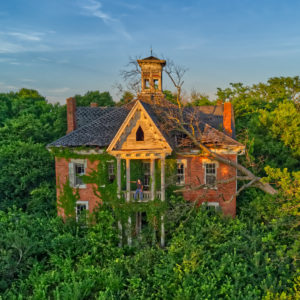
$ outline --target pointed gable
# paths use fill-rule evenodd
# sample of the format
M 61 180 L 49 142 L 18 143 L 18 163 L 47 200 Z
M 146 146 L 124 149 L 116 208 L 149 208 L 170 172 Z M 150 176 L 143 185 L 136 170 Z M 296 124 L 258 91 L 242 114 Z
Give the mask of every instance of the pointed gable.
M 108 148 L 107 151 L 111 153 L 117 152 L 140 151 L 155 151 L 164 153 L 171 154 L 172 150 L 171 146 L 169 144 L 153 120 L 140 101 L 137 101 L 118 131 Z

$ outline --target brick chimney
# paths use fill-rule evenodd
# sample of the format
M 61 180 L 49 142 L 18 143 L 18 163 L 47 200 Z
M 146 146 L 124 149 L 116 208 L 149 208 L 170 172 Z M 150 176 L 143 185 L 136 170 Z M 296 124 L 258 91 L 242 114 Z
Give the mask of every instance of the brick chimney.
M 98 103 L 94 102 L 91 102 L 90 105 L 90 107 L 98 107 Z
M 75 130 L 76 128 L 76 99 L 72 97 L 71 97 L 66 100 L 67 106 L 67 133 L 69 133 Z
M 226 134 L 232 137 L 232 116 L 233 118 L 232 106 L 231 102 L 225 102 L 223 108 L 223 127 L 225 131 Z

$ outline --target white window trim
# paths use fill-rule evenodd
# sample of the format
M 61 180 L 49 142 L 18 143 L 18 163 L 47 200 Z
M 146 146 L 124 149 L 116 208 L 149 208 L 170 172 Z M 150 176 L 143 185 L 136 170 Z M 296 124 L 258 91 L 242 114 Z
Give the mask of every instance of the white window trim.
M 214 207 L 216 211 L 220 211 L 221 210 L 221 206 L 220 206 L 219 202 L 202 202 L 202 206 Z
M 185 159 L 177 159 L 176 164 L 176 184 L 177 186 L 181 186 L 185 185 L 186 180 L 186 176 L 187 160 Z M 177 174 L 178 176 L 177 169 L 178 171 L 177 166 L 179 164 L 183 164 L 184 166 L 183 178 L 183 182 L 181 183 L 177 183 Z
M 89 212 L 89 202 L 87 201 L 78 200 L 77 202 L 76 200 L 75 212 L 76 218 L 76 222 L 78 222 L 77 208 L 77 204 L 85 204 L 86 208 L 86 211 Z
M 207 184 L 206 181 L 206 164 L 215 164 L 216 176 L 216 180 L 217 182 L 217 178 L 219 163 L 216 161 L 205 159 L 205 161 L 204 159 L 202 163 L 204 170 L 204 182 L 205 186 Z M 217 184 L 213 187 L 207 187 L 209 186 L 204 187 L 204 189 L 208 189 L 217 190 L 218 188 L 218 184 L 216 183 Z
M 74 167 L 75 164 L 83 164 L 84 166 L 84 175 L 86 175 L 87 163 L 87 159 L 71 159 L 71 163 L 73 164 L 74 172 L 74 183 L 76 182 L 76 171 Z M 86 184 L 82 183 L 84 184 L 76 185 L 75 183 L 73 187 L 75 188 L 84 189 L 86 188 Z

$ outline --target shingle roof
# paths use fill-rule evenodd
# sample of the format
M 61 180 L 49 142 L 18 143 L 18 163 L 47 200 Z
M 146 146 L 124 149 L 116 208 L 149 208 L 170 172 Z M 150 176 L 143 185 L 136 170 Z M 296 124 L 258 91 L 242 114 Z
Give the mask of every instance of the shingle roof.
M 93 121 L 92 121 L 73 131 L 54 142 L 48 145 L 48 147 L 59 146 L 68 146 L 72 147 L 85 146 L 96 146 L 103 147 L 109 145 L 109 144 L 115 135 L 133 106 L 132 102 L 128 104 L 121 107 L 115 107 L 108 112 L 102 115 Z M 81 119 L 80 121 L 82 124 L 83 122 Z
M 103 116 L 108 113 L 112 112 L 115 108 L 116 107 L 77 107 L 76 112 L 76 124 L 77 128 L 79 128 Z
M 103 147 L 108 146 L 114 137 L 137 100 L 133 101 L 120 107 L 111 107 L 107 108 L 97 107 L 77 107 L 76 114 L 77 129 L 54 142 L 48 145 L 48 147 L 57 147 L 61 146 L 65 147 L 94 146 Z M 203 140 L 207 143 L 214 143 L 236 145 L 237 142 L 220 131 L 223 124 L 223 106 L 201 106 L 199 107 L 184 107 L 183 112 L 184 119 L 188 120 L 193 119 L 193 123 L 197 125 L 203 133 Z M 147 112 L 166 139 L 172 148 L 175 146 L 174 132 L 170 132 L 164 125 L 169 113 L 178 113 L 178 108 L 168 102 L 167 106 L 161 106 L 153 105 L 140 101 Z

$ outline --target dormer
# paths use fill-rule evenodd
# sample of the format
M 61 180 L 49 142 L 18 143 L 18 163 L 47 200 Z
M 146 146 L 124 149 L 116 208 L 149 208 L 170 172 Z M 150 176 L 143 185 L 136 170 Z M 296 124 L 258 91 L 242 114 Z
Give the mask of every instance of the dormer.
M 162 94 L 162 75 L 163 67 L 165 66 L 166 62 L 165 60 L 161 60 L 153 56 L 151 56 L 146 58 L 138 60 L 137 61 L 141 69 L 141 93 L 144 94 Z

